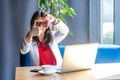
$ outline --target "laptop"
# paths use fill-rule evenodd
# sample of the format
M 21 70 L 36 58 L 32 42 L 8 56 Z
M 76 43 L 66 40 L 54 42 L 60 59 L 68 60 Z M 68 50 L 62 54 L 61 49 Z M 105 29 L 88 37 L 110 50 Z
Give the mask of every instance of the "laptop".
M 62 67 L 57 68 L 57 72 L 60 73 L 68 72 L 82 70 L 91 69 L 95 62 L 97 52 L 98 46 L 100 44 L 96 43 L 89 43 L 87 44 L 80 44 L 72 45 L 68 45 L 65 47 L 64 56 L 63 58 Z

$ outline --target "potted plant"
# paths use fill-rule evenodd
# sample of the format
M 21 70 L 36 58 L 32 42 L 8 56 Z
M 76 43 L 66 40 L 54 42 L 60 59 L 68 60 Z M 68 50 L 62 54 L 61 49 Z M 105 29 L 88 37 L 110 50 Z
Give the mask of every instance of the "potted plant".
M 46 12 L 47 12 L 56 17 L 57 18 L 61 19 L 63 22 L 67 23 L 65 19 L 65 17 L 66 15 L 73 18 L 74 15 L 76 15 L 76 13 L 73 8 L 69 7 L 68 3 L 67 5 L 67 0 L 39 0 L 38 3 L 38 8 L 45 8 Z M 70 35 L 72 35 L 72 32 L 69 32 Z

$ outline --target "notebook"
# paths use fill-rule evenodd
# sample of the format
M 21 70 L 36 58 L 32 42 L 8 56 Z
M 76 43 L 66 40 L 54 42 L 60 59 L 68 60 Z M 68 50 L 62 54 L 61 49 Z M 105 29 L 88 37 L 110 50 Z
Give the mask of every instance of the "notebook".
M 57 69 L 57 72 L 61 73 L 75 71 L 82 70 L 91 69 L 95 62 L 97 52 L 98 46 L 100 44 L 96 43 L 90 43 L 86 44 L 80 44 L 72 45 L 68 45 L 65 47 L 64 56 L 63 58 L 62 67 L 58 67 Z

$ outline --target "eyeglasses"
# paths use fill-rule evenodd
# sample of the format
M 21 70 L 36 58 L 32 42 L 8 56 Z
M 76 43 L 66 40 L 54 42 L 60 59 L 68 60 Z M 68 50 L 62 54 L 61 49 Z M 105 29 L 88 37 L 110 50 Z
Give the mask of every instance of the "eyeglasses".
M 49 23 L 45 22 L 36 22 L 36 26 L 39 26 L 40 28 L 41 24 L 43 28 L 44 26 L 44 28 L 48 26 L 46 25 Z

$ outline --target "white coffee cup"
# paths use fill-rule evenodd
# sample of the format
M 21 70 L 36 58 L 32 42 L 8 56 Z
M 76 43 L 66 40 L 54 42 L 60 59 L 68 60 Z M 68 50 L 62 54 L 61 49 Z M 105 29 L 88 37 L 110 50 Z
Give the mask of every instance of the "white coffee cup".
M 42 65 L 41 67 L 43 71 L 43 72 L 48 74 L 51 73 L 55 73 L 56 71 L 56 67 L 52 65 Z

